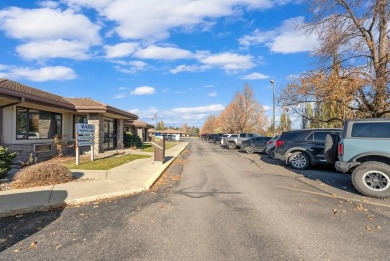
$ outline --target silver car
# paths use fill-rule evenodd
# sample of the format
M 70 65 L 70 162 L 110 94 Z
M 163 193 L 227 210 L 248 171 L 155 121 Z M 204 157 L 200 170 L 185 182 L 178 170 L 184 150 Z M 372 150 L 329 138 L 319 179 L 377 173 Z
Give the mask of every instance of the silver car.
M 277 135 L 272 138 L 272 139 L 267 142 L 267 147 L 265 151 L 267 154 L 271 155 L 272 159 L 273 157 L 273 153 L 276 147 L 276 142 L 278 138 L 279 140 L 280 135 Z
M 223 134 L 222 138 L 221 139 L 221 146 L 225 145 L 224 144 L 224 139 L 225 137 L 229 137 L 233 134 Z

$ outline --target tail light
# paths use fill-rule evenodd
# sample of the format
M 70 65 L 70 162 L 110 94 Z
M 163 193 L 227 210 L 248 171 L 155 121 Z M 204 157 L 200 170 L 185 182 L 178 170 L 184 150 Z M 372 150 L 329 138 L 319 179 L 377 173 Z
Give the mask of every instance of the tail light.
M 277 140 L 276 143 L 276 148 L 278 148 L 284 144 L 284 141 L 280 140 Z
M 338 146 L 338 155 L 342 156 L 344 152 L 344 148 L 343 143 L 339 143 Z

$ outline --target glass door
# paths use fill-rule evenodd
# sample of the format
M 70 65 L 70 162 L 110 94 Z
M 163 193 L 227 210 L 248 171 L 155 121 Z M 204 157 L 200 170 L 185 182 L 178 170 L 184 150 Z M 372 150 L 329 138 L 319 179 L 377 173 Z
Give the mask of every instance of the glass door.
M 114 119 L 110 119 L 106 118 L 108 119 L 104 119 L 104 135 L 103 146 L 104 150 L 107 150 L 116 149 L 117 145 L 117 138 L 116 140 L 117 134 L 116 136 L 117 130 L 117 121 Z

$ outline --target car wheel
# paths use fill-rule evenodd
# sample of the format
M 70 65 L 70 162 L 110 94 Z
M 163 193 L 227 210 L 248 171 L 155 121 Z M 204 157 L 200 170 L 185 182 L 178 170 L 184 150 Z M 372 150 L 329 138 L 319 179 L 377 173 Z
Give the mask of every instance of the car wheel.
M 275 159 L 275 149 L 273 149 L 270 153 L 271 158 L 274 159 Z
M 310 164 L 310 160 L 307 154 L 303 152 L 295 152 L 293 153 L 292 153 L 288 160 L 288 163 L 292 168 L 302 170 L 307 169 Z
M 337 159 L 337 148 L 339 140 L 339 135 L 337 134 L 327 134 L 326 137 L 325 141 L 324 156 L 326 161 L 330 163 L 335 163 L 335 162 Z
M 371 161 L 363 163 L 354 169 L 352 173 L 352 182 L 355 188 L 361 193 L 366 196 L 377 198 L 385 198 L 390 197 L 390 165 L 380 162 Z
M 251 146 L 247 146 L 245 149 L 246 153 L 248 154 L 252 154 L 254 152 L 254 148 Z
M 237 146 L 236 145 L 234 142 L 229 142 L 228 149 L 231 150 L 235 150 Z

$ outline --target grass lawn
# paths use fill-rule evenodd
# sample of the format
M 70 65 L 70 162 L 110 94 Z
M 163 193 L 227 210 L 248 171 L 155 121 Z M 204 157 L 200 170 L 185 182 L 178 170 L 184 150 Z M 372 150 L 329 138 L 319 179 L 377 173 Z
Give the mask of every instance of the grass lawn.
M 153 147 L 150 143 L 146 144 L 144 143 L 141 149 L 143 150 L 141 151 L 148 152 L 154 152 L 154 148 Z M 177 142 L 166 142 L 165 145 L 165 149 L 167 150 L 175 146 L 176 144 L 177 146 Z
M 146 158 L 150 158 L 152 156 L 146 155 L 129 154 L 127 155 L 115 157 L 111 157 L 99 159 L 97 159 L 93 161 L 86 161 L 88 160 L 82 161 L 80 159 L 80 163 L 78 166 L 74 163 L 68 163 L 64 164 L 67 168 L 72 169 L 76 169 L 97 170 L 107 170 L 124 164 L 138 159 Z

